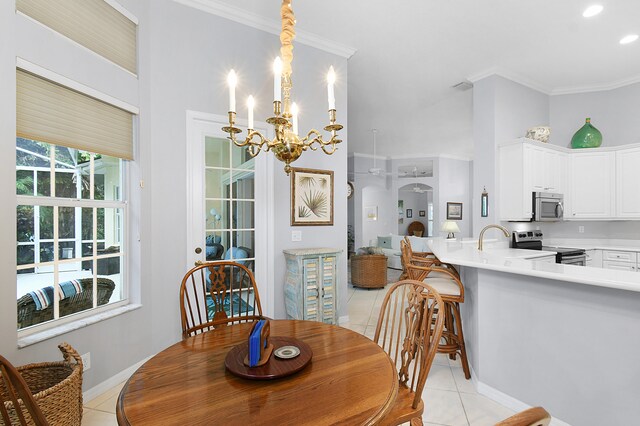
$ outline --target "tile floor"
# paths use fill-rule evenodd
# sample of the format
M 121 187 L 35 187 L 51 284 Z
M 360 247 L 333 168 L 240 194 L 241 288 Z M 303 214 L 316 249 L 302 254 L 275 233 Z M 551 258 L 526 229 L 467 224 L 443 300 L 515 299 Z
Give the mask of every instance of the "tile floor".
M 451 361 L 446 356 L 438 354 L 429 374 L 423 397 L 425 404 L 425 413 L 422 418 L 426 426 L 478 426 L 493 425 L 498 421 L 515 413 L 511 410 L 477 393 L 470 380 L 465 380 L 459 360 Z M 348 298 L 349 323 L 343 326 L 373 338 L 379 308 L 387 289 L 358 289 L 349 285 Z M 117 425 L 115 417 L 116 400 L 124 382 L 86 403 L 83 418 L 83 426 L 108 426 Z M 388 277 L 390 282 L 395 281 L 401 272 L 389 269 Z

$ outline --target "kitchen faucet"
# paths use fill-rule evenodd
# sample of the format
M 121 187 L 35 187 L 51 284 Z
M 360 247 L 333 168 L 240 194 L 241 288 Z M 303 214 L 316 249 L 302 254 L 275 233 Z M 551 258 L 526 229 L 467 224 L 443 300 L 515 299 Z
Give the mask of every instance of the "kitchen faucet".
M 491 224 L 486 226 L 481 230 L 479 237 L 478 244 L 478 250 L 481 251 L 483 250 L 483 239 L 485 231 L 491 228 L 496 228 L 502 230 L 505 236 L 508 238 L 510 237 L 510 231 L 501 225 Z

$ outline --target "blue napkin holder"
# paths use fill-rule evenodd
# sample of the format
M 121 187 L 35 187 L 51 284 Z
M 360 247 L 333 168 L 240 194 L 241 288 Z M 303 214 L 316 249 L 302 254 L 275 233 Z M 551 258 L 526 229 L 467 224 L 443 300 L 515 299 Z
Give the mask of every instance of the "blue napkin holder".
M 248 353 L 244 360 L 244 364 L 250 367 L 257 367 L 265 364 L 269 359 L 273 350 L 273 345 L 269 343 L 270 327 L 269 320 L 259 320 L 253 326 L 248 339 Z

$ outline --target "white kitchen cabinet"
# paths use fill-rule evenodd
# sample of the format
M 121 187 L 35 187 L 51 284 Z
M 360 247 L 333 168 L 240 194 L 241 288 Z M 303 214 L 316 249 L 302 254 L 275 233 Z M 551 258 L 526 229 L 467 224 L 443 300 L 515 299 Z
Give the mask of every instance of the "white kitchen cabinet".
M 640 148 L 634 148 L 630 149 L 625 149 L 615 152 L 616 168 L 616 216 L 623 218 L 640 218 Z
M 600 268 L 604 265 L 602 263 L 603 261 L 602 250 L 598 249 L 590 249 L 586 251 L 586 266 Z
M 529 158 L 531 164 L 529 169 L 531 176 L 531 192 L 542 192 L 563 193 L 562 176 L 562 172 L 563 168 L 561 160 L 565 157 L 565 154 L 546 147 L 531 145 L 524 145 L 524 156 Z
M 631 271 L 638 271 L 638 262 L 640 256 L 636 251 L 618 250 L 602 250 L 603 268 L 608 269 Z
M 603 261 L 614 261 L 632 263 L 636 264 L 637 260 L 637 253 L 634 251 L 610 250 L 603 250 Z
M 636 271 L 636 264 L 634 263 L 621 262 L 611 261 L 603 261 L 603 268 L 606 269 L 620 270 L 627 271 L 632 271 L 630 272 Z
M 532 192 L 543 192 L 564 194 L 565 208 L 564 220 L 605 220 L 609 219 L 640 220 L 640 144 L 613 147 L 582 149 L 571 149 L 545 144 L 525 138 L 499 146 L 497 154 L 499 191 L 498 217 L 502 221 L 530 221 L 532 217 Z
M 560 152 L 558 147 L 551 148 L 535 141 L 523 139 L 515 143 L 501 146 L 498 155 L 500 183 L 500 220 L 507 221 L 529 221 L 532 217 L 532 192 L 553 192 L 562 193 L 564 185 L 564 168 L 562 163 L 567 154 Z
M 571 154 L 571 171 L 570 178 L 571 186 L 570 197 L 568 201 L 569 209 L 569 214 L 565 214 L 565 219 L 598 219 L 609 218 L 613 216 L 612 204 L 614 191 L 615 152 L 577 152 Z

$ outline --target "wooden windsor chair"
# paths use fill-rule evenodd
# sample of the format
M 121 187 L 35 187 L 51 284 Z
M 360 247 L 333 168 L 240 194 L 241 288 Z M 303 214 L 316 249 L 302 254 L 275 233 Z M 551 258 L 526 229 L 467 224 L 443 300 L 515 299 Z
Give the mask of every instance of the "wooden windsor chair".
M 424 411 L 424 404 L 422 400 L 422 392 L 437 350 L 437 345 L 443 332 L 444 318 L 443 302 L 439 294 L 432 287 L 422 282 L 405 280 L 396 283 L 391 286 L 382 303 L 374 337 L 374 341 L 387 353 L 398 370 L 399 389 L 394 405 L 389 414 L 381 421 L 382 425 L 397 425 L 410 421 L 412 425 L 423 425 L 421 415 Z
M 542 407 L 534 407 L 516 414 L 496 424 L 496 426 L 547 426 L 550 424 L 551 418 L 550 414 Z
M 6 359 L 0 355 L 0 375 L 2 378 L 0 385 L 0 409 L 2 425 L 10 425 L 17 424 L 24 425 L 49 426 L 48 422 L 35 400 L 32 393 L 25 380 L 15 367 Z M 13 407 L 8 409 L 5 402 L 11 402 Z
M 461 361 L 466 380 L 471 378 L 464 339 L 460 309 L 460 304 L 464 302 L 464 288 L 457 270 L 451 265 L 432 259 L 412 256 L 410 241 L 406 239 L 401 242 L 401 253 L 403 266 L 406 272 L 407 279 L 425 282 L 434 288 L 442 297 L 445 319 L 445 329 L 443 333 L 443 341 L 438 347 L 438 352 L 448 354 L 450 358 L 455 360 L 459 353 Z
M 180 303 L 182 330 L 183 338 L 201 333 L 217 327 L 240 322 L 249 322 L 264 319 L 257 287 L 253 273 L 246 266 L 239 263 L 228 261 L 203 263 L 196 266 L 186 273 L 182 281 L 180 289 Z

